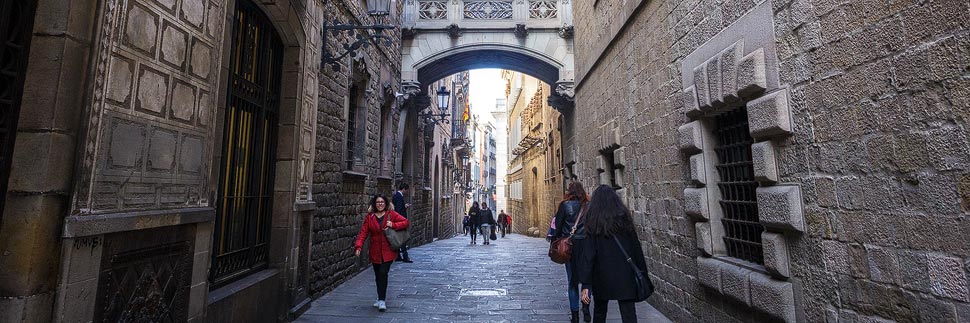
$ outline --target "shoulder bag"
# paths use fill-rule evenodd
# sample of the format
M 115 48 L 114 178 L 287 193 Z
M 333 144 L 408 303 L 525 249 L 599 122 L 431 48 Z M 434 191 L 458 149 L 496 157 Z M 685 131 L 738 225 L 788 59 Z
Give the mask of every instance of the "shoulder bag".
M 654 289 L 652 282 L 642 269 L 637 267 L 637 266 L 629 255 L 620 243 L 616 236 L 614 234 L 613 239 L 617 245 L 633 271 L 636 288 L 636 296 L 635 301 L 640 302 L 644 301 L 653 293 Z
M 392 250 L 397 251 L 401 248 L 410 237 L 408 229 L 396 230 L 389 226 L 382 230 Z
M 572 239 L 571 238 L 579 225 L 581 218 L 585 212 L 585 206 L 580 212 L 570 232 L 569 236 L 559 238 L 550 244 L 548 255 L 552 261 L 559 264 L 563 264 L 567 262 L 571 259 L 571 254 L 573 247 Z

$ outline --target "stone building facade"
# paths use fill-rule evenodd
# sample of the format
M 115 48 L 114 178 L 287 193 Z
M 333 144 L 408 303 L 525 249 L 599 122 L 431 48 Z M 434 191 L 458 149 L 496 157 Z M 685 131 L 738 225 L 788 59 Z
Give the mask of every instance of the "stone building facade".
M 575 2 L 576 116 L 566 163 L 572 165 L 579 179 L 589 185 L 602 183 L 616 186 L 632 208 L 657 291 L 649 302 L 677 322 L 740 322 L 763 321 L 808 322 L 970 322 L 970 247 L 967 243 L 970 190 L 970 121 L 968 99 L 970 55 L 970 3 L 963 1 L 820 1 L 798 0 L 739 1 L 597 1 Z
M 509 138 L 508 142 L 509 158 L 506 183 L 508 188 L 506 212 L 513 216 L 513 231 L 530 235 L 544 237 L 564 191 L 563 176 L 561 172 L 561 154 L 562 142 L 560 132 L 561 114 L 549 105 L 547 99 L 550 95 L 551 89 L 549 85 L 533 77 L 517 72 L 504 72 L 503 77 L 507 83 L 507 93 Z
M 0 179 L 4 184 L 0 236 L 0 322 L 230 321 L 235 322 L 287 321 L 303 311 L 313 299 L 365 268 L 364 258 L 353 258 L 351 248 L 369 194 L 390 194 L 397 183 L 411 182 L 415 245 L 454 234 L 453 216 L 433 218 L 432 214 L 449 214 L 450 199 L 439 199 L 450 167 L 426 162 L 447 156 L 448 127 L 431 127 L 417 119 L 428 101 L 425 90 L 400 84 L 400 29 L 384 32 L 392 44 L 371 46 L 332 64 L 321 64 L 325 53 L 336 57 L 350 39 L 348 33 L 322 35 L 322 22 L 338 20 L 358 25 L 399 22 L 402 3 L 385 16 L 369 16 L 362 2 L 215 0 L 123 0 L 85 1 L 24 0 L 2 7 L 0 21 L 11 30 L 4 43 L 4 84 L 15 90 L 2 94 L 3 122 Z

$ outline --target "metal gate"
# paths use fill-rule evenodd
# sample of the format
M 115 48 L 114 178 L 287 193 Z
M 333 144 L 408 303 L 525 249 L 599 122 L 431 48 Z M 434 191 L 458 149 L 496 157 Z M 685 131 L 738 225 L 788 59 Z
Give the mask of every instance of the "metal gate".
M 12 155 L 16 135 L 25 75 L 27 66 L 31 34 L 36 6 L 36 0 L 1 0 L 0 5 L 0 195 L 6 193 Z M 2 215 L 5 199 L 0 198 L 0 215 Z
M 272 211 L 273 179 L 274 172 L 282 57 L 282 44 L 269 19 L 250 0 L 241 0 L 236 3 L 230 53 L 230 75 L 224 131 L 223 149 L 216 222 L 214 230 L 213 257 L 210 279 L 213 287 L 218 287 L 266 267 Z

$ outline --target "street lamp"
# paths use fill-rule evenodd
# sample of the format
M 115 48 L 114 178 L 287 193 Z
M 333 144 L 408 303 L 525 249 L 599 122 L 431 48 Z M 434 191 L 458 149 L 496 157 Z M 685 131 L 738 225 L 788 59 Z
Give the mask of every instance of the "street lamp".
M 440 123 L 450 124 L 450 113 L 441 113 L 437 114 L 431 113 L 419 113 L 419 117 L 425 118 L 427 125 L 434 124 L 442 124 Z M 439 110 L 445 110 L 449 105 L 450 92 L 444 86 L 440 86 L 439 90 L 437 92 L 437 102 Z
M 353 57 L 357 56 L 356 50 L 369 47 L 370 43 L 382 40 L 385 47 L 391 47 L 393 44 L 393 39 L 390 34 L 385 34 L 384 31 L 396 28 L 396 26 L 387 24 L 380 24 L 356 26 L 350 23 L 342 23 L 336 19 L 329 24 L 326 20 L 321 27 L 322 41 L 323 46 L 322 50 L 321 67 L 329 64 L 332 70 L 336 72 L 341 70 L 340 60 L 349 55 Z M 390 0 L 367 0 L 367 6 L 368 14 L 374 17 L 386 16 L 389 12 L 390 8 Z M 354 39 L 353 43 L 341 43 L 343 52 L 336 55 L 332 54 L 328 49 L 328 45 L 327 40 L 328 32 L 334 36 L 338 36 L 347 34 Z M 373 29 L 374 33 L 369 32 Z
M 438 108 L 442 110 L 443 110 L 448 107 L 449 103 L 450 92 L 446 89 L 446 87 L 442 85 L 437 92 L 438 102 Z

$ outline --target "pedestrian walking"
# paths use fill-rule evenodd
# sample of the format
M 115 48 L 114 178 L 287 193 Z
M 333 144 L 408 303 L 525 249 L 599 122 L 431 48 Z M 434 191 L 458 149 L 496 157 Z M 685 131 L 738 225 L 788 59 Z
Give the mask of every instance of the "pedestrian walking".
M 503 239 L 508 231 L 509 225 L 509 218 L 508 214 L 506 214 L 504 210 L 501 210 L 498 219 L 498 225 L 500 226 L 501 232 L 501 236 Z
M 479 213 L 479 229 L 484 241 L 483 244 L 486 245 L 490 245 L 490 233 L 492 233 L 490 227 L 493 227 L 496 223 L 491 211 L 485 202 L 481 202 L 481 207 Z
M 578 271 L 583 288 L 581 294 L 583 302 L 590 303 L 590 286 L 592 287 L 594 318 L 594 322 L 606 322 L 608 303 L 611 299 L 618 301 L 622 323 L 637 322 L 635 303 L 646 298 L 652 290 L 652 284 L 647 293 L 638 293 L 639 287 L 644 284 L 649 285 L 646 264 L 630 211 L 612 187 L 602 184 L 593 192 L 585 217 L 585 228 L 586 238 L 580 241 L 582 251 L 578 263 Z M 644 279 L 638 283 L 637 275 Z
M 584 221 L 582 217 L 587 206 L 589 199 L 581 183 L 577 182 L 570 182 L 551 224 L 547 240 L 555 241 L 561 238 L 568 238 L 573 241 L 572 256 L 565 264 L 567 279 L 567 293 L 569 301 L 571 322 L 576 323 L 579 319 L 579 312 L 582 308 L 584 322 L 591 322 L 589 304 L 580 304 L 579 289 L 579 279 L 577 271 L 577 257 L 583 252 L 577 245 L 579 240 L 585 239 Z
M 464 213 L 462 222 L 463 228 L 463 235 L 468 235 L 470 230 L 470 220 L 468 215 Z
M 394 210 L 406 219 L 408 216 L 408 210 L 412 204 L 406 203 L 405 198 L 409 190 L 409 185 L 403 182 L 398 185 L 398 190 L 393 195 L 392 199 Z M 397 260 L 407 263 L 411 263 L 413 262 L 410 258 L 409 259 L 407 241 L 399 248 Z
M 377 194 L 371 199 L 368 213 L 365 217 L 354 245 L 355 255 L 359 256 L 365 239 L 370 238 L 370 244 L 368 252 L 368 257 L 373 266 L 375 276 L 378 298 L 374 305 L 382 312 L 386 310 L 386 295 L 388 283 L 388 276 L 391 265 L 397 256 L 397 251 L 393 250 L 384 234 L 384 229 L 402 230 L 408 228 L 409 224 L 408 219 L 402 216 L 389 207 L 387 199 L 383 195 Z
M 469 222 L 471 226 L 470 230 L 471 240 L 471 244 L 477 244 L 477 229 L 479 225 L 478 219 L 479 217 L 479 206 L 476 200 L 468 210 Z

